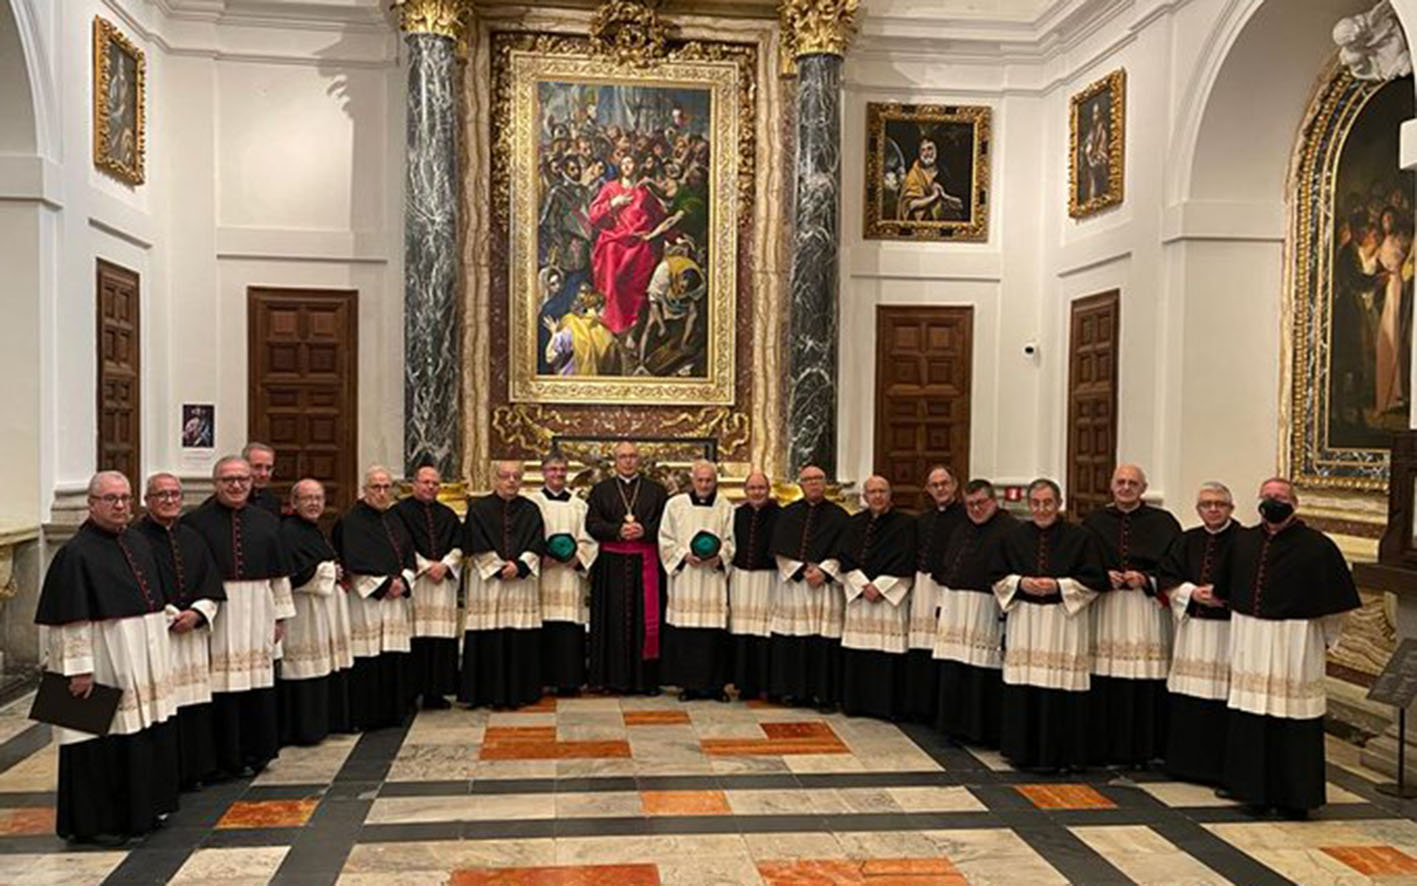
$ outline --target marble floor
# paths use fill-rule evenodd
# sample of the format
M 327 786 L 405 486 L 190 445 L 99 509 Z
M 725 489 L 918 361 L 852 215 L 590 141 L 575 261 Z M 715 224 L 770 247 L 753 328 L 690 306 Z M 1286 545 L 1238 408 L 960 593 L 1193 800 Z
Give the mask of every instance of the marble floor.
M 930 730 L 755 703 L 680 702 L 668 697 L 553 699 L 516 713 L 457 710 L 420 713 L 406 728 L 332 739 L 317 748 L 289 748 L 254 780 L 224 783 L 188 796 L 164 829 L 123 850 L 68 849 L 52 833 L 57 754 L 45 727 L 24 721 L 27 699 L 0 711 L 0 886 L 117 886 L 125 884 L 412 886 L 990 886 L 995 884 L 1189 886 L 1345 886 L 1417 884 L 1417 801 L 1395 801 L 1374 791 L 1378 775 L 1360 767 L 1356 748 L 1330 739 L 1328 805 L 1308 823 L 1257 817 L 1203 789 L 1144 772 L 1125 777 L 1105 770 L 1055 779 L 1015 772 L 994 754 L 942 742 Z

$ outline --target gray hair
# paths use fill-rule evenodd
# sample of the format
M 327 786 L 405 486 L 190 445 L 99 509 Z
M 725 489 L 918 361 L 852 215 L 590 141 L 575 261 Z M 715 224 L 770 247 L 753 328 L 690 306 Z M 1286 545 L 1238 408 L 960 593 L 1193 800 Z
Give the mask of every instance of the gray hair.
M 365 472 L 364 477 L 364 484 L 368 485 L 376 475 L 382 474 L 392 482 L 393 476 L 390 470 L 386 467 L 380 464 L 371 465 Z
M 273 447 L 261 442 L 253 441 L 248 443 L 241 449 L 241 458 L 248 461 L 251 453 L 257 451 L 269 453 L 274 457 L 276 453 Z
M 100 490 L 107 482 L 120 481 L 126 486 L 130 486 L 127 476 L 120 471 L 112 470 L 106 470 L 95 473 L 90 480 L 87 489 L 87 495 L 91 497 L 97 496 Z
M 245 465 L 249 468 L 249 463 L 244 456 L 234 455 L 226 455 L 217 460 L 213 467 L 212 474 L 213 479 L 218 478 L 222 469 L 226 466 L 233 463 L 240 463 Z
M 169 472 L 157 472 L 147 478 L 145 486 L 145 495 L 152 495 L 156 490 L 156 485 L 159 480 L 171 480 L 177 483 L 180 490 L 181 486 L 181 481 L 177 476 Z
M 1217 481 L 1206 481 L 1201 484 L 1198 490 L 1197 496 L 1204 492 L 1211 492 L 1219 494 L 1223 496 L 1227 502 L 1233 504 L 1233 495 L 1227 486 Z
M 706 469 L 712 473 L 715 478 L 718 476 L 718 467 L 713 463 L 705 459 L 700 458 L 693 461 L 690 466 L 690 476 L 692 477 L 695 473 L 701 469 Z
M 295 503 L 301 488 L 308 484 L 312 484 L 319 488 L 322 494 L 324 493 L 324 488 L 322 483 L 316 479 L 307 477 L 299 480 L 291 486 L 289 495 L 291 503 Z

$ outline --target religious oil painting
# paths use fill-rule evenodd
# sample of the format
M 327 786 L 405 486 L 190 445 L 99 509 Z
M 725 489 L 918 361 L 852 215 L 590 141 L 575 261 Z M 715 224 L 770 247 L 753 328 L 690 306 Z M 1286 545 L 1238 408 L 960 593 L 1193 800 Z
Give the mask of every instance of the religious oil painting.
M 1123 202 L 1125 141 L 1125 70 L 1119 68 L 1070 98 L 1069 213 L 1073 218 L 1083 218 Z
M 944 106 L 868 103 L 864 233 L 866 239 L 986 241 L 988 232 L 991 108 L 982 106 Z
M 181 405 L 181 439 L 180 444 L 182 448 L 214 449 L 215 410 L 214 404 L 205 403 L 201 404 L 185 403 Z
M 1292 413 L 1289 453 L 1297 477 L 1308 485 L 1375 490 L 1385 489 L 1392 433 L 1408 428 L 1412 398 L 1410 357 L 1412 341 L 1414 175 L 1399 168 L 1398 125 L 1415 115 L 1412 76 L 1388 81 L 1358 81 L 1341 68 L 1318 89 L 1296 147 L 1290 197 L 1290 292 L 1285 304 L 1291 357 L 1288 406 Z
M 732 401 L 738 157 L 738 65 L 666 60 L 643 72 L 615 68 L 605 59 L 520 52 L 512 54 L 511 271 L 512 400 L 552 403 L 724 403 Z
M 108 174 L 131 185 L 141 185 L 145 179 L 145 58 L 143 53 L 111 23 L 96 16 L 93 25 L 94 58 L 93 105 L 94 161 L 96 166 Z

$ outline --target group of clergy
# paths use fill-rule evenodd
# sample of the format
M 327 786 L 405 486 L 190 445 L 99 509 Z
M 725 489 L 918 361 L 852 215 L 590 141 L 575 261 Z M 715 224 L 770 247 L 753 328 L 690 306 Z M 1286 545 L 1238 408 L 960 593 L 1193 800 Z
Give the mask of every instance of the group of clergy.
M 542 462 L 543 487 L 524 497 L 520 463 L 498 462 L 491 494 L 470 501 L 465 521 L 437 499 L 442 479 L 432 466 L 416 471 L 410 497 L 397 502 L 389 470 L 370 468 L 359 501 L 324 535 L 325 490 L 313 479 L 292 486 L 288 509 L 268 490 L 275 454 L 260 443 L 216 462 L 213 497 L 183 516 L 181 483 L 169 473 L 150 477 L 137 524 L 126 478 L 101 472 L 89 483 L 89 518 L 56 555 L 46 576 L 36 621 L 47 628 L 48 667 L 85 698 L 96 682 L 124 690 L 106 736 L 61 729 L 57 833 L 73 840 L 117 841 L 152 830 L 176 805 L 179 789 L 259 772 L 286 744 L 315 744 L 329 734 L 399 725 L 414 707 L 447 708 L 452 694 L 468 706 L 521 707 L 552 691 L 657 694 L 668 684 L 685 700 L 767 697 L 782 704 L 931 724 L 958 741 L 999 748 L 1016 767 L 1055 771 L 1097 765 L 1147 766 L 1161 759 L 1172 776 L 1216 785 L 1241 801 L 1298 815 L 1323 803 L 1324 652 L 1358 598 L 1343 558 L 1331 541 L 1296 518 L 1293 486 L 1275 478 L 1260 487 L 1260 525 L 1243 529 L 1230 518 L 1234 502 L 1224 485 L 1207 483 L 1197 497 L 1201 525 L 1184 533 L 1172 514 L 1144 502 L 1145 477 L 1134 465 L 1115 470 L 1111 504 L 1069 523 L 1057 484 L 1040 478 L 1027 488 L 1027 522 L 1004 511 L 989 480 L 971 480 L 961 492 L 948 468 L 932 468 L 925 482 L 933 505 L 917 516 L 894 507 L 888 480 L 868 477 L 856 515 L 827 498 L 826 473 L 812 465 L 800 471 L 800 499 L 780 507 L 763 472 L 752 472 L 736 508 L 718 489 L 714 464 L 694 462 L 688 490 L 673 496 L 640 471 L 638 449 L 626 441 L 614 449 L 614 473 L 580 499 L 567 489 L 567 462 L 555 453 Z

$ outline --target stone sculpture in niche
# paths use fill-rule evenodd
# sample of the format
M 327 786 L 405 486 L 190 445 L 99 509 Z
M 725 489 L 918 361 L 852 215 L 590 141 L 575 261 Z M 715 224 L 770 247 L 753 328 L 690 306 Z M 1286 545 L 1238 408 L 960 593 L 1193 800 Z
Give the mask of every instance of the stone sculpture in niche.
M 1388 0 L 1383 0 L 1366 12 L 1340 19 L 1333 29 L 1332 36 L 1339 49 L 1339 60 L 1356 80 L 1384 81 L 1409 74 L 1413 71 L 1409 50 L 1399 21 Z

